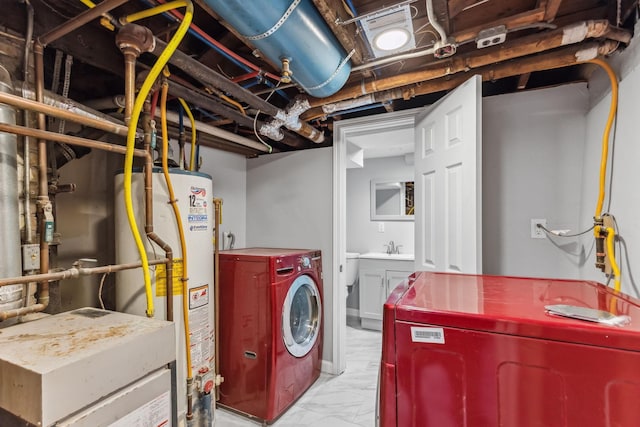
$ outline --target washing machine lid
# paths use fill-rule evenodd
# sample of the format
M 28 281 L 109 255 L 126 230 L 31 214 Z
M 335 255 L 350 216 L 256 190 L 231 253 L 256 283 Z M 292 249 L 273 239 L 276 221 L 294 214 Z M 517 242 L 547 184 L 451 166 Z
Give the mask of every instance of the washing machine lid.
M 420 272 L 399 298 L 396 294 L 388 300 L 395 306 L 395 320 L 406 322 L 536 338 L 541 338 L 601 347 L 607 347 L 640 352 L 640 300 L 624 294 L 597 282 L 578 280 L 513 277 L 448 273 Z M 549 312 L 545 307 L 558 304 L 570 305 L 606 311 L 616 315 L 629 315 L 630 324 L 615 326 L 558 316 Z
M 282 321 L 282 331 L 284 343 L 289 353 L 296 357 L 303 357 L 309 353 L 315 344 L 320 333 L 321 321 L 322 305 L 318 288 L 314 280 L 309 275 L 302 275 L 295 279 L 289 289 L 283 304 Z

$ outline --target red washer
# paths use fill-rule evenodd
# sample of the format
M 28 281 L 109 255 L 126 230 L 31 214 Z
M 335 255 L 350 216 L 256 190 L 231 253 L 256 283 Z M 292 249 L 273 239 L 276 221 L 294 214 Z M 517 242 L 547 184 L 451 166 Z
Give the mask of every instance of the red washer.
M 640 425 L 640 407 L 637 403 L 640 385 L 640 301 L 595 282 L 433 273 L 417 273 L 406 285 L 396 288 L 384 306 L 382 363 L 380 373 L 379 422 L 382 427 L 484 427 L 489 426 L 552 427 L 634 427 Z M 575 306 L 605 311 L 630 317 L 630 323 L 623 326 L 612 326 L 549 314 L 545 307 L 553 305 Z
M 225 378 L 220 388 L 220 404 L 229 408 L 270 424 L 289 408 L 319 377 L 322 357 L 322 271 L 320 251 L 294 249 L 250 248 L 224 251 L 220 252 L 219 328 L 220 332 L 220 374 Z

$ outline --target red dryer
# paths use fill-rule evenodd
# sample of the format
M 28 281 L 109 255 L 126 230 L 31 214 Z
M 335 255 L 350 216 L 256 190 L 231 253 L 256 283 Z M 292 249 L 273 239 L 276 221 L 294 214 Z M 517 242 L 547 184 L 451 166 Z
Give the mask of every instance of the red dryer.
M 640 425 L 640 368 L 640 301 L 595 282 L 568 280 L 483 276 L 421 272 L 410 278 L 408 285 L 397 287 L 385 303 L 383 319 L 383 342 L 379 404 L 379 422 L 382 427 L 634 427 Z M 572 316 L 606 318 L 608 312 L 631 323 L 616 326 L 571 318 L 553 314 L 556 310 Z
M 322 277 L 321 252 L 316 250 L 258 248 L 220 251 L 219 310 L 220 349 L 219 356 L 220 374 L 225 378 L 220 387 L 220 404 L 231 409 L 270 424 L 290 407 L 315 381 L 320 375 L 322 352 Z

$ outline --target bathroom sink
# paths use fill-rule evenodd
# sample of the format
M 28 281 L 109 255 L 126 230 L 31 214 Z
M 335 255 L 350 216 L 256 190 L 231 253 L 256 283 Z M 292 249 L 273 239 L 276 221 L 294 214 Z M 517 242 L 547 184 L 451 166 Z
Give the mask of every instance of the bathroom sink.
M 414 261 L 414 254 L 408 254 L 410 253 L 402 254 L 388 254 L 384 252 L 371 252 L 365 253 L 360 255 L 360 259 L 371 259 L 394 260 L 405 260 Z

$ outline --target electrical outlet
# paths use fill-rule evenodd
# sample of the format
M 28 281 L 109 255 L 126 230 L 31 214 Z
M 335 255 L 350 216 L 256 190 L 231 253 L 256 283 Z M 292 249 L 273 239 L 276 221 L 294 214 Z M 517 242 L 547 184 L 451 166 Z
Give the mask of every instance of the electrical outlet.
M 385 229 L 385 227 L 384 222 L 378 222 L 378 232 L 380 233 L 384 233 Z
M 546 234 L 544 230 L 536 225 L 541 224 L 539 225 L 546 227 L 547 223 L 547 219 L 531 219 L 531 223 L 530 228 L 531 238 L 538 239 L 542 239 L 546 238 Z

